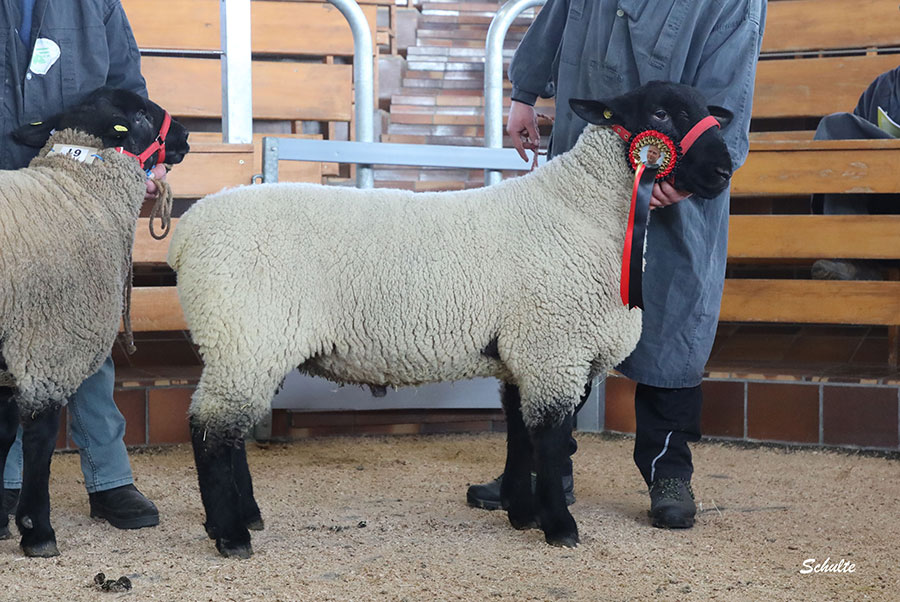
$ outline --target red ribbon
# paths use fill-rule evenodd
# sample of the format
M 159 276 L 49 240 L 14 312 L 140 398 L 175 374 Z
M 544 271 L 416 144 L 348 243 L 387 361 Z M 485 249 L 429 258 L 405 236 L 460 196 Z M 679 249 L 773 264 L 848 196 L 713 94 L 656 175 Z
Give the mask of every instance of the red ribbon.
M 648 167 L 641 163 L 636 168 L 628 220 L 625 236 L 620 284 L 620 295 L 622 302 L 631 308 L 636 307 L 643 308 L 642 287 L 643 259 L 643 251 L 649 214 L 649 209 L 652 192 L 658 169 Z

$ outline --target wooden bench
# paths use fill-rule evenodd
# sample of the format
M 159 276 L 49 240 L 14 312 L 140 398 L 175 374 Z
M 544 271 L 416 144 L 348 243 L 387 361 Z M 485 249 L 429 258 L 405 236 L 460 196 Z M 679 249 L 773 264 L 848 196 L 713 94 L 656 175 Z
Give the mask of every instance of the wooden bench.
M 763 52 L 758 68 L 753 113 L 753 130 L 749 158 L 733 179 L 728 261 L 746 275 L 748 263 L 775 264 L 795 263 L 808 267 L 815 258 L 900 259 L 900 219 L 896 216 L 855 216 L 787 215 L 774 214 L 771 208 L 781 203 L 797 211 L 807 209 L 811 193 L 877 192 L 900 193 L 900 178 L 895 171 L 900 163 L 900 140 L 812 141 L 812 129 L 823 115 L 854 109 L 861 93 L 878 75 L 900 64 L 900 55 L 884 53 L 900 47 L 900 12 L 894 0 L 858 0 L 851 8 L 841 0 L 773 0 L 769 5 Z M 895 339 L 900 318 L 900 282 L 851 282 L 727 277 L 721 313 L 721 321 L 888 325 Z M 896 366 L 896 350 L 888 360 Z
M 221 71 L 220 8 L 219 0 L 181 0 L 161 6 L 150 0 L 122 0 L 142 54 L 142 68 L 151 98 L 189 125 L 192 151 L 167 177 L 177 198 L 187 202 L 226 187 L 248 184 L 261 172 L 261 133 L 256 133 L 252 144 L 223 144 L 221 131 L 222 97 Z M 251 25 L 253 112 L 255 129 L 267 132 L 278 131 L 281 136 L 303 136 L 303 122 L 319 122 L 320 133 L 313 137 L 336 138 L 343 132 L 352 133 L 353 109 L 352 58 L 354 52 L 352 32 L 344 16 L 331 3 L 254 0 L 251 4 Z M 174 286 L 137 286 L 133 292 L 132 317 L 135 332 L 182 330 L 186 328 Z M 136 274 L 164 268 L 168 240 L 156 241 L 149 237 L 147 219 L 142 219 L 137 231 L 134 255 Z M 323 177 L 339 174 L 334 164 L 286 162 L 281 166 L 281 180 L 321 182 Z M 392 3 L 388 0 L 367 0 L 360 6 L 376 39 L 376 11 Z

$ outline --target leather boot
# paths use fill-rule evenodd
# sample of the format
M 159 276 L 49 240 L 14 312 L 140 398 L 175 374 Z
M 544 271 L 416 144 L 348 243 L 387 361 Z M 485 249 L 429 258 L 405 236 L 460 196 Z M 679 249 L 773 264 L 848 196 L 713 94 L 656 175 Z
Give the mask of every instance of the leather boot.
M 113 526 L 120 529 L 135 529 L 145 527 L 154 526 L 159 523 L 159 515 L 156 506 L 140 492 L 136 488 L 133 484 L 130 484 L 112 489 L 89 494 L 90 508 L 90 516 L 107 520 Z
M 696 511 L 696 507 L 692 490 L 689 481 L 677 478 L 662 478 L 654 481 L 650 488 L 651 506 L 649 514 L 653 526 L 660 528 L 683 529 L 693 527 Z
M 503 476 L 502 474 L 495 479 L 487 483 L 471 485 L 467 491 L 467 502 L 469 506 L 490 510 L 502 509 L 500 492 Z M 567 505 L 571 505 L 575 503 L 573 475 L 563 475 L 562 480 Z M 534 491 L 536 484 L 536 475 L 532 472 L 532 490 Z

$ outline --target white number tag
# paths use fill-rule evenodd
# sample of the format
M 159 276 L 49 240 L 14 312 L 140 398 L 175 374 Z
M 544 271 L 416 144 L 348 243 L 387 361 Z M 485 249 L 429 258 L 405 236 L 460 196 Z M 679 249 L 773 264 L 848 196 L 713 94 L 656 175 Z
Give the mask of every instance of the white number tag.
M 91 164 L 97 158 L 96 153 L 99 152 L 97 148 L 60 144 L 54 144 L 49 154 L 62 154 L 76 161 Z

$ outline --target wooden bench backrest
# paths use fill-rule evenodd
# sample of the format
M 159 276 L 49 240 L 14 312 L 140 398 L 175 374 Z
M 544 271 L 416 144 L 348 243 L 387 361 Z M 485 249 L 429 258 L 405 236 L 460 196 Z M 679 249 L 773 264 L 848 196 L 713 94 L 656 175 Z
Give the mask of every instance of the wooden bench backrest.
M 835 112 L 853 110 L 861 93 L 876 76 L 900 64 L 900 54 L 878 54 L 878 51 L 900 48 L 900 11 L 895 0 L 779 0 L 769 2 L 761 60 L 758 66 L 753 113 L 755 118 L 819 117 Z
M 327 64 L 315 56 L 353 56 L 353 42 L 351 30 L 342 14 L 329 3 L 279 2 L 258 0 L 251 3 L 251 44 L 254 55 L 252 66 L 253 110 L 255 119 L 270 119 L 325 121 L 350 121 L 352 114 L 352 67 L 348 64 Z M 219 22 L 219 3 L 215 0 L 184 0 L 167 4 L 165 12 L 153 0 L 122 0 L 139 46 L 144 51 L 196 51 L 215 52 L 221 49 Z M 179 117 L 215 118 L 221 116 L 221 61 L 216 57 L 154 56 L 143 56 L 142 67 L 151 97 Z M 374 37 L 376 6 L 363 6 L 364 11 Z
M 337 8 L 326 2 L 289 2 L 254 0 L 251 4 L 251 47 L 254 54 L 332 56 L 352 56 L 354 52 L 353 38 L 349 25 Z M 141 49 L 219 51 L 221 47 L 219 22 L 220 16 L 220 2 L 216 0 L 182 0 L 166 3 L 165 11 L 161 11 L 160 3 L 152 0 L 122 0 L 122 4 L 128 16 L 138 44 Z M 376 6 L 362 5 L 362 10 L 369 23 L 373 39 L 375 34 Z
M 900 54 L 885 53 L 900 48 L 900 11 L 895 0 L 774 0 L 769 3 L 762 57 L 758 67 L 753 113 L 754 119 L 816 117 L 854 109 L 861 94 L 878 75 L 900 65 Z M 900 193 L 900 180 L 895 173 L 900 162 L 900 140 L 885 140 L 812 142 L 808 134 L 774 133 L 752 137 L 749 161 L 736 173 L 732 187 L 733 197 L 759 197 L 765 199 L 792 196 L 807 200 L 812 193 Z M 748 263 L 808 265 L 817 258 L 900 259 L 900 215 L 804 215 L 732 215 L 729 226 L 729 261 L 747 267 Z M 900 282 L 846 282 L 791 279 L 727 278 L 720 317 L 721 321 L 873 324 L 894 326 L 900 324 Z

